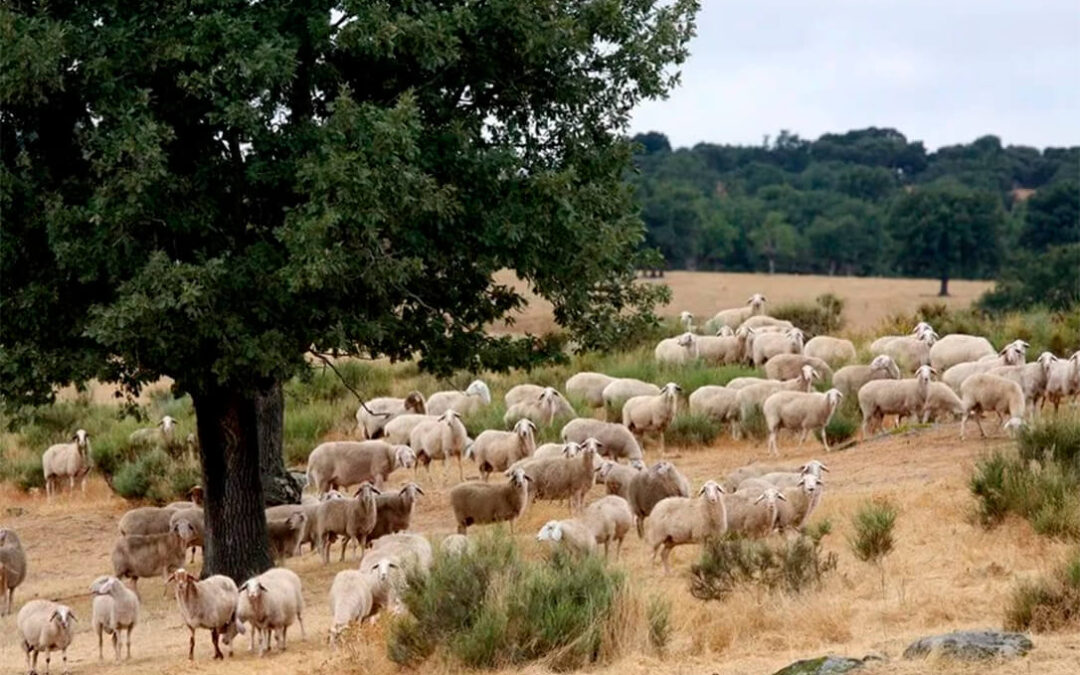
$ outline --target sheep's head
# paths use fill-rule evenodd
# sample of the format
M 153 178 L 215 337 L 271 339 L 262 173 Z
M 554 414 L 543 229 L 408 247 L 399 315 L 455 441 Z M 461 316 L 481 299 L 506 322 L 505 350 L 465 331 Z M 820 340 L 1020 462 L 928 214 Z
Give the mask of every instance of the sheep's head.
M 666 475 L 669 472 L 674 470 L 674 465 L 670 461 L 662 460 L 653 465 L 651 471 L 657 475 L 662 476 Z
M 790 328 L 785 333 L 793 346 L 800 350 L 803 348 L 805 339 L 804 333 L 799 328 Z
M 176 424 L 176 420 L 172 417 L 168 415 L 164 415 L 158 424 L 162 430 L 166 434 L 171 434 L 174 429 Z
M 1018 339 L 1006 345 L 999 353 L 1006 365 L 1020 365 L 1024 363 L 1026 359 L 1026 351 L 1029 346 L 1027 342 Z
M 178 596 L 184 596 L 193 590 L 198 581 L 197 577 L 189 573 L 183 568 L 179 568 L 169 575 L 165 584 L 176 583 L 176 592 Z
M 1007 432 L 1018 432 L 1023 427 L 1027 425 L 1020 417 L 1012 417 L 1001 426 Z
M 380 582 L 387 582 L 391 574 L 399 568 L 395 561 L 384 558 L 368 565 L 366 571 L 377 578 Z
M 1040 364 L 1045 374 L 1048 373 L 1053 363 L 1058 360 L 1056 356 L 1050 352 L 1044 350 L 1040 355 L 1036 361 Z
M 923 383 L 929 384 L 933 376 L 937 374 L 937 371 L 929 365 L 921 365 L 915 372 L 915 379 Z
M 291 530 L 301 530 L 307 519 L 307 515 L 302 512 L 296 512 L 289 516 L 286 522 Z
M 669 382 L 662 388 L 661 393 L 665 396 L 671 398 L 677 397 L 678 393 L 683 391 L 681 386 L 674 382 Z
M 326 492 L 320 499 L 320 501 L 327 501 L 339 499 L 344 499 L 347 497 L 342 493 L 335 489 L 331 489 Z
M 411 411 L 416 414 L 426 414 L 426 402 L 425 398 L 421 392 L 415 390 L 410 392 L 409 392 L 403 402 L 403 406 L 406 411 Z
M 185 518 L 180 518 L 172 526 L 172 531 L 179 536 L 185 545 L 197 538 L 197 531 L 191 522 Z
M 891 379 L 900 379 L 900 373 L 899 368 L 890 355 L 879 355 L 872 360 L 870 364 L 871 370 L 880 371 L 887 373 Z
M 726 337 L 730 337 L 735 335 L 735 333 L 730 326 L 723 325 L 716 331 L 716 336 Z
M 465 394 L 471 396 L 478 396 L 482 398 L 486 404 L 491 404 L 491 397 L 490 390 L 486 384 L 486 383 L 479 379 L 472 381 L 465 391 Z
M 688 329 L 692 326 L 694 318 L 694 314 L 688 311 L 682 311 L 680 314 L 680 318 L 679 320 L 682 325 Z
M 415 500 L 418 495 L 423 495 L 425 494 L 419 485 L 414 482 L 409 482 L 398 491 L 400 496 L 409 500 Z
M 86 430 L 81 428 L 76 430 L 73 436 L 73 440 L 81 452 L 85 454 L 88 444 L 89 435 Z
M 752 313 L 757 314 L 763 309 L 766 302 L 766 298 L 763 294 L 755 293 L 747 299 L 747 304 L 751 306 Z
M 16 546 L 21 545 L 15 532 L 7 528 L 0 527 L 0 547 L 6 546 L 10 544 Z
M 508 471 L 509 482 L 513 485 L 520 488 L 526 487 L 528 482 L 534 480 L 520 468 L 516 468 Z
M 226 646 L 230 648 L 231 655 L 231 646 L 233 641 L 237 635 L 243 635 L 247 633 L 243 623 L 237 620 L 234 612 L 229 622 L 220 633 L 222 643 Z
M 756 504 L 764 501 L 768 507 L 774 506 L 777 500 L 784 501 L 788 501 L 785 495 L 777 487 L 771 487 L 765 489 L 759 497 L 753 502 Z
M 796 484 L 801 487 L 806 494 L 812 494 L 825 485 L 820 477 L 812 473 L 804 473 Z
M 246 594 L 252 605 L 257 606 L 263 595 L 267 592 L 267 588 L 255 577 L 244 582 L 238 589 L 239 593 Z
M 582 452 L 582 445 L 575 442 L 568 442 L 563 445 L 562 454 L 569 459 L 577 456 Z
M 203 487 L 196 485 L 189 489 L 187 495 L 188 499 L 200 507 L 203 503 Z
M 416 459 L 416 454 L 408 445 L 398 445 L 394 447 L 394 454 L 395 466 L 398 468 L 411 468 L 415 465 Z
M 639 459 L 634 459 L 629 462 L 630 466 L 636 470 L 640 471 L 645 469 L 645 465 L 643 461 Z
M 437 418 L 439 422 L 447 424 L 449 426 L 453 426 L 455 422 L 460 422 L 460 415 L 456 410 L 448 409 Z
M 925 332 L 934 332 L 933 327 L 929 323 L 924 321 L 919 321 L 916 325 L 912 331 L 912 335 L 919 335 Z
M 581 452 L 585 454 L 589 454 L 600 455 L 604 446 L 602 442 L 593 437 L 588 437 L 580 446 Z
M 676 339 L 676 343 L 681 347 L 688 348 L 692 348 L 695 342 L 695 338 L 694 334 L 689 332 L 685 332 Z
M 615 466 L 615 462 L 608 460 L 603 460 L 595 469 L 595 473 L 600 480 L 605 480 Z
M 119 583 L 119 581 L 116 577 L 110 576 L 100 576 L 89 586 L 89 592 L 93 595 L 106 595 L 110 594 L 115 584 Z
M 539 541 L 552 541 L 557 542 L 561 540 L 563 535 L 562 522 L 555 520 L 550 520 L 540 530 L 536 538 Z
M 925 343 L 929 346 L 931 346 L 937 341 L 938 335 L 931 329 L 927 330 L 923 330 L 915 334 L 916 339 Z
M 820 478 L 822 472 L 829 472 L 828 467 L 818 460 L 811 460 L 799 468 L 799 473 L 806 474 L 812 474 L 819 478 Z
M 720 500 L 722 494 L 726 491 L 715 481 L 709 480 L 700 489 L 698 494 L 704 498 L 708 502 L 714 503 Z
M 821 379 L 819 374 L 810 364 L 804 364 L 801 368 L 801 379 L 808 384 L 815 379 Z
M 526 418 L 522 418 L 514 425 L 514 432 L 522 439 L 528 439 L 532 437 L 536 430 L 535 424 L 530 420 Z
M 373 504 L 375 499 L 375 495 L 381 494 L 381 491 L 376 488 L 371 482 L 365 481 L 358 488 L 354 495 L 357 500 L 367 502 Z
M 65 630 L 70 630 L 72 622 L 77 622 L 77 618 L 69 607 L 61 605 L 55 609 L 50 617 L 50 621 L 56 624 L 61 628 Z
M 835 409 L 840 403 L 843 397 L 843 393 L 836 388 L 832 388 L 825 392 L 825 398 L 830 408 Z

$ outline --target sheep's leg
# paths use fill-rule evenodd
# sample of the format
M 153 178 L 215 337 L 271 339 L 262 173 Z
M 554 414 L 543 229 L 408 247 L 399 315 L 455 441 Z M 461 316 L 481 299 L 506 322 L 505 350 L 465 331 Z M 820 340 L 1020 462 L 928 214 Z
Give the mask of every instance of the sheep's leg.
M 287 646 L 287 626 L 281 627 L 279 646 L 281 651 L 285 651 Z
M 779 455 L 777 444 L 777 434 L 776 430 L 770 430 L 768 437 L 768 451 L 770 455 Z
M 617 541 L 616 552 L 616 558 L 617 560 L 621 559 L 621 548 L 624 540 L 620 537 Z
M 799 447 L 802 448 L 805 442 L 808 435 L 809 431 L 808 429 L 803 429 L 800 438 L 799 443 Z
M 966 423 L 970 413 L 966 412 L 961 415 L 960 430 L 960 439 L 963 440 L 965 439 Z
M 301 639 L 306 641 L 306 631 L 301 614 L 298 611 L 297 618 L 301 632 Z
M 664 570 L 664 575 L 669 575 L 671 571 L 669 559 L 672 550 L 672 546 L 664 546 L 661 553 L 661 559 L 663 564 Z
M 126 633 L 126 659 L 130 661 L 131 655 L 131 634 L 132 626 L 128 626 Z
M 117 662 L 121 661 L 122 653 L 122 649 L 120 643 L 120 628 L 117 628 L 112 634 L 112 641 L 115 659 Z M 99 645 L 99 652 L 100 650 L 100 643 Z
M 87 475 L 89 474 L 84 474 L 81 480 L 81 491 L 85 496 L 86 489 Z
M 195 645 L 195 629 L 189 627 L 190 632 L 189 645 L 189 660 L 193 660 L 194 651 Z
M 45 659 L 46 667 L 46 675 L 50 673 L 51 652 L 51 648 L 46 649 L 46 655 Z
M 666 451 L 665 432 L 661 429 L 659 436 L 660 453 L 661 457 L 667 457 Z
M 97 633 L 99 644 L 99 661 L 103 661 L 103 626 L 99 625 L 97 628 Z M 114 646 L 115 644 L 115 638 L 114 640 Z
M 339 562 L 343 562 L 345 557 L 346 552 L 350 541 L 350 537 L 347 533 L 343 537 L 340 557 Z
M 825 449 L 827 453 L 832 451 L 829 446 L 828 442 L 826 429 L 823 427 L 821 430 L 821 435 L 823 444 Z
M 224 660 L 224 656 L 220 649 L 219 644 L 219 640 L 220 634 L 216 628 L 211 628 L 211 638 L 215 653 L 213 658 L 216 660 L 220 659 Z
M 978 413 L 974 418 L 981 435 L 984 438 L 986 438 L 986 434 L 983 427 L 981 425 L 981 421 L 982 413 Z

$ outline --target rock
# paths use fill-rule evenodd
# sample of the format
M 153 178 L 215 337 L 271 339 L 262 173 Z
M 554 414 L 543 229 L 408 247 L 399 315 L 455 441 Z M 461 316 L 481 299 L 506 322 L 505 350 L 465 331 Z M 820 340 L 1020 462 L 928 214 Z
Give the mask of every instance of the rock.
M 802 660 L 793 663 L 777 672 L 773 675 L 839 675 L 853 671 L 864 666 L 865 660 L 844 657 L 826 656 L 814 659 Z
M 903 655 L 905 659 L 925 658 L 933 652 L 959 660 L 972 661 L 1015 658 L 1027 654 L 1033 647 L 1031 640 L 1023 634 L 992 631 L 957 631 L 952 633 L 925 637 L 914 642 L 905 649 Z

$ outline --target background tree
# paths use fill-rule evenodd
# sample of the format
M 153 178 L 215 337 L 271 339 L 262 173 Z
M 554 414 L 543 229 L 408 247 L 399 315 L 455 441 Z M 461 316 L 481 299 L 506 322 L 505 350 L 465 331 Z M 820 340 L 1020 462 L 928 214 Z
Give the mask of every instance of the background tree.
M 799 245 L 799 235 L 795 228 L 786 221 L 784 213 L 777 211 L 771 211 L 766 214 L 764 221 L 760 227 L 750 232 L 749 238 L 758 254 L 767 260 L 769 274 L 775 273 L 776 264 L 778 260 L 784 261 L 792 258 L 796 255 Z
M 1032 196 L 1027 203 L 1026 221 L 1021 236 L 1021 242 L 1024 248 L 1034 251 L 1044 251 L 1048 246 L 1080 243 L 1080 183 L 1073 178 L 1056 182 Z
M 260 470 L 280 471 L 281 383 L 306 368 L 308 349 L 397 358 L 420 354 L 420 367 L 444 375 L 454 370 L 525 366 L 560 355 L 556 340 L 488 336 L 483 329 L 523 304 L 521 295 L 493 281 L 494 272 L 510 267 L 553 303 L 556 320 L 587 348 L 607 346 L 654 320 L 651 309 L 664 291 L 632 282 L 643 233 L 624 179 L 632 146 L 620 135 L 636 102 L 666 93 L 693 31 L 694 0 L 607 2 L 541 1 L 362 3 L 301 0 L 178 2 L 98 0 L 47 4 L 15 2 L 0 7 L 2 202 L 5 232 L 0 247 L 0 390 L 7 405 L 49 401 L 56 384 L 94 377 L 122 383 L 130 392 L 167 374 L 195 402 L 208 519 L 205 572 L 244 578 L 269 566 Z

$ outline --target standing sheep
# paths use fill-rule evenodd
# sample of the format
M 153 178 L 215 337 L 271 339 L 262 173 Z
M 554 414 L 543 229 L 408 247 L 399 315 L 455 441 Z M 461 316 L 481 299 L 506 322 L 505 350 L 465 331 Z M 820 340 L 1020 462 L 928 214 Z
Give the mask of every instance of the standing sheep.
M 707 322 L 705 327 L 707 332 L 715 332 L 722 326 L 727 326 L 734 329 L 752 316 L 759 315 L 763 312 L 766 301 L 764 294 L 754 293 L 747 301 L 747 306 L 722 310 L 717 313 Z
M 610 460 L 605 460 L 596 468 L 597 481 L 605 485 L 608 494 L 616 495 L 628 500 L 630 483 L 635 475 L 640 471 L 644 469 L 644 465 L 638 459 L 627 465 L 619 464 Z
M 756 407 L 763 406 L 764 402 L 772 395 L 781 391 L 799 391 L 808 392 L 812 390 L 813 380 L 819 378 L 818 374 L 811 366 L 805 365 L 797 378 L 781 381 L 768 380 L 764 382 L 750 385 L 738 390 L 736 394 L 736 404 L 739 410 L 740 421 L 744 426 Z
M 987 356 L 993 357 L 996 353 L 994 347 L 985 337 L 962 334 L 949 334 L 936 341 L 930 349 L 930 365 L 939 372 L 943 373 L 949 368 L 954 365 L 965 362 L 977 361 Z
M 3 602 L 0 611 L 0 617 L 10 614 L 12 610 L 14 590 L 21 584 L 25 577 L 27 566 L 26 556 L 19 538 L 14 530 L 0 527 L 0 598 Z
M 819 358 L 802 354 L 780 354 L 771 358 L 765 363 L 764 370 L 767 379 L 776 380 L 788 380 L 799 376 L 803 367 L 808 365 L 816 371 L 821 379 L 827 381 L 833 379 L 833 371 L 829 364 Z
M 376 523 L 369 536 L 369 542 L 381 537 L 408 529 L 410 525 L 413 509 L 418 496 L 425 494 L 417 483 L 409 482 L 396 493 L 381 494 L 376 497 Z
M 689 497 L 691 489 L 689 482 L 670 461 L 660 461 L 647 469 L 639 472 L 632 479 L 629 486 L 629 504 L 634 515 L 636 528 L 639 538 L 644 538 L 644 524 L 657 503 L 666 498 L 675 496 Z
M 131 632 L 137 622 L 140 605 L 138 595 L 123 584 L 118 578 L 111 576 L 103 576 L 95 580 L 88 589 L 93 596 L 91 628 L 98 636 L 99 646 L 99 661 L 103 661 L 103 634 L 108 633 L 111 637 L 116 662 L 121 661 L 122 651 L 120 641 L 120 632 L 126 631 L 127 660 L 131 659 Z
M 491 473 L 496 471 L 501 472 L 516 462 L 532 455 L 536 449 L 535 433 L 536 425 L 528 419 L 521 419 L 515 425 L 512 431 L 508 432 L 490 429 L 481 432 L 469 447 L 465 454 L 477 462 L 483 480 L 487 481 Z
M 362 439 L 373 439 L 378 438 L 389 421 L 398 416 L 411 413 L 423 415 L 427 414 L 427 404 L 422 393 L 418 391 L 412 391 L 404 398 L 384 397 L 372 399 L 366 402 L 358 408 L 355 416 L 357 423 L 357 434 Z
M 298 554 L 305 531 L 308 527 L 307 516 L 304 512 L 298 511 L 283 519 L 267 519 L 267 531 L 271 552 L 275 560 L 279 562 L 285 558 Z
M 856 359 L 856 350 L 854 344 L 849 340 L 827 336 L 817 336 L 807 341 L 803 349 L 803 355 L 819 358 L 824 361 L 831 367 L 837 367 L 852 362 Z
M 687 332 L 675 338 L 667 338 L 660 341 L 654 349 L 654 357 L 657 363 L 669 365 L 678 365 L 693 361 L 698 358 L 697 339 L 693 333 Z
M 392 445 L 408 445 L 412 430 L 418 425 L 424 422 L 439 419 L 434 415 L 408 414 L 403 414 L 393 418 L 384 425 L 382 440 Z
M 1060 359 L 1052 362 L 1047 378 L 1045 399 L 1054 405 L 1055 415 L 1057 412 L 1061 401 L 1071 395 L 1080 394 L 1080 351 L 1076 351 L 1067 359 Z
M 569 378 L 565 383 L 565 390 L 567 395 L 581 400 L 591 408 L 602 408 L 605 404 L 603 394 L 605 388 L 616 379 L 601 373 L 591 372 L 580 372 Z
M 116 540 L 111 557 L 114 569 L 114 575 L 119 578 L 133 578 L 133 588 L 137 586 L 138 579 L 160 574 L 166 582 L 170 573 L 181 568 L 184 562 L 185 547 L 179 534 L 175 530 L 162 534 L 140 535 L 125 535 Z
M 928 364 L 917 368 L 914 378 L 899 380 L 876 380 L 866 383 L 858 392 L 858 399 L 863 418 L 861 433 L 862 441 L 866 438 L 868 431 L 875 425 L 881 425 L 885 415 L 895 414 L 901 417 L 919 415 L 923 410 L 927 397 L 930 380 L 935 371 Z
M 89 456 L 90 449 L 89 434 L 83 429 L 79 429 L 74 433 L 72 442 L 52 445 L 42 454 L 42 464 L 48 500 L 58 488 L 60 479 L 68 478 L 70 491 L 74 491 L 75 481 L 79 479 L 81 492 L 85 493 L 87 477 L 91 467 Z
M 937 421 L 948 416 L 956 417 L 963 414 L 963 406 L 961 400 L 951 388 L 940 382 L 930 382 L 920 422 L 925 423 L 931 419 Z
M 165 414 L 155 427 L 140 428 L 133 431 L 129 436 L 129 443 L 136 445 L 141 445 L 168 446 L 174 444 L 174 437 L 176 426 L 176 420 L 172 417 Z
M 838 389 L 846 396 L 857 395 L 858 391 L 869 381 L 881 379 L 901 379 L 900 369 L 889 355 L 881 355 L 874 358 L 869 365 L 851 365 L 841 368 L 833 375 L 832 382 L 833 386 Z
M 469 482 L 459 484 L 450 490 L 450 502 L 455 515 L 458 534 L 466 535 L 468 526 L 506 521 L 514 521 L 521 516 L 528 504 L 529 489 L 528 484 L 532 479 L 521 469 L 511 469 L 508 482 L 499 484 Z
M 721 386 L 708 385 L 697 388 L 688 398 L 688 406 L 691 414 L 703 415 L 722 423 L 730 423 L 733 439 L 737 433 L 733 422 L 739 418 L 739 408 L 737 402 L 737 390 Z
M 342 570 L 335 575 L 329 594 L 332 621 L 329 633 L 329 644 L 334 648 L 338 637 L 351 622 L 361 622 L 372 614 L 373 596 L 367 575 L 358 570 Z
M 443 391 L 432 394 L 427 401 L 427 414 L 435 416 L 439 416 L 451 409 L 460 415 L 470 415 L 491 403 L 491 393 L 486 383 L 481 380 L 475 380 L 468 386 L 464 392 L 454 391 Z
M 1019 365 L 995 367 L 988 371 L 991 374 L 998 375 L 1017 382 L 1025 394 L 1025 401 L 1028 411 L 1033 415 L 1037 406 L 1041 403 L 1045 396 L 1050 373 L 1057 358 L 1051 352 L 1043 352 L 1035 362 Z
M 536 537 L 537 541 L 548 541 L 557 546 L 560 545 L 566 548 L 572 553 L 583 556 L 594 555 L 596 548 L 596 539 L 591 529 L 579 519 L 560 520 L 549 520 L 540 530 Z
M 631 461 L 644 459 L 641 446 L 631 431 L 625 426 L 616 422 L 606 422 L 598 420 L 582 418 L 577 418 L 567 423 L 559 433 L 564 443 L 573 443 L 582 444 L 591 437 L 599 441 L 602 449 L 601 454 L 616 461 L 623 459 Z
M 1018 383 L 1000 376 L 987 373 L 980 373 L 967 378 L 961 386 L 961 396 L 963 407 L 963 417 L 961 421 L 961 439 L 965 439 L 965 426 L 968 419 L 973 416 L 982 436 L 987 437 L 981 425 L 981 417 L 984 412 L 996 412 L 1000 415 L 1008 413 L 1009 418 L 1003 426 L 1006 431 L 1021 427 L 1024 414 L 1024 392 Z
M 259 656 L 263 655 L 271 649 L 270 640 L 272 633 L 281 651 L 285 651 L 287 644 L 287 630 L 294 622 L 298 622 L 304 638 L 304 628 L 302 616 L 304 605 L 301 580 L 295 573 L 286 568 L 276 567 L 246 581 L 239 587 L 239 593 L 246 596 L 252 610 L 251 622 L 253 629 L 260 633 Z
M 78 621 L 71 609 L 65 605 L 42 599 L 36 599 L 28 602 L 20 609 L 16 621 L 26 659 L 27 670 L 31 675 L 35 674 L 39 654 L 45 651 L 46 673 L 49 672 L 52 651 L 58 650 L 62 651 L 63 672 L 68 674 L 67 659 L 67 650 L 74 638 L 74 628 L 71 623 Z
M 752 347 L 752 357 L 755 367 L 762 367 L 771 358 L 780 354 L 802 354 L 804 337 L 801 330 L 793 328 L 781 333 L 759 333 L 752 329 L 750 334 L 753 338 Z
M 769 487 L 762 490 L 755 489 L 742 491 L 738 490 L 726 497 L 725 502 L 728 521 L 728 532 L 750 537 L 765 537 L 778 528 L 779 502 L 788 500 L 778 487 Z
M 639 434 L 643 437 L 651 432 L 659 434 L 660 452 L 662 456 L 666 454 L 665 439 L 665 432 L 677 413 L 678 395 L 683 389 L 675 382 L 669 382 L 662 389 L 660 394 L 655 396 L 643 396 L 633 397 L 625 402 L 622 413 L 623 425 L 633 433 Z
M 503 421 L 507 427 L 511 427 L 521 419 L 531 420 L 535 424 L 552 425 L 556 418 L 566 418 L 575 416 L 574 407 L 555 389 L 551 387 L 542 389 L 536 397 L 516 402 L 509 407 L 504 415 Z
M 544 459 L 533 459 L 523 462 L 520 467 L 532 479 L 531 490 L 535 491 L 536 498 L 549 500 L 568 499 L 571 513 L 579 512 L 583 506 L 585 496 L 595 482 L 596 457 L 603 445 L 595 439 L 590 438 L 583 443 L 580 455 L 572 458 L 568 457 Z
M 879 345 L 878 340 L 871 344 L 871 353 L 875 355 L 888 355 L 904 370 L 911 371 L 921 366 L 930 364 L 929 352 L 935 342 L 936 336 L 932 331 L 924 331 L 914 336 L 900 336 Z
M 724 535 L 728 530 L 727 516 L 723 496 L 724 490 L 717 482 L 709 480 L 703 485 L 696 498 L 678 497 L 668 497 L 656 504 L 647 523 L 646 540 L 654 564 L 658 552 L 660 553 L 666 575 L 670 573 L 669 554 L 674 546 L 701 542 L 705 539 Z
M 324 494 L 331 489 L 346 489 L 364 482 L 371 482 L 379 489 L 394 470 L 400 468 L 411 468 L 415 465 L 416 455 L 412 449 L 405 445 L 393 445 L 381 440 L 359 441 L 333 441 L 320 444 L 309 455 L 307 467 L 308 485 L 312 486 L 318 496 Z
M 456 410 L 447 410 L 435 420 L 421 422 L 410 433 L 409 444 L 417 456 L 417 467 L 421 464 L 427 466 L 430 474 L 430 463 L 437 458 L 443 461 L 443 473 L 445 477 L 448 470 L 447 459 L 452 456 L 456 459 L 459 471 L 459 480 L 463 480 L 462 458 L 468 439 L 467 431 Z
M 377 517 L 377 508 L 375 498 L 381 492 L 370 483 L 362 483 L 352 499 L 330 499 L 322 502 L 317 506 L 315 518 L 316 547 L 321 551 L 324 564 L 328 564 L 332 535 L 343 536 L 340 561 L 343 561 L 349 541 L 353 541 L 354 555 L 365 547 L 368 535 L 374 528 Z
M 599 498 L 585 509 L 581 519 L 587 526 L 593 535 L 596 544 L 603 544 L 605 560 L 609 554 L 609 547 L 612 542 L 616 542 L 616 559 L 621 558 L 621 548 L 625 537 L 633 525 L 634 520 L 632 511 L 626 499 L 615 494 Z
M 963 382 L 972 375 L 988 372 L 996 367 L 1010 365 L 1020 365 L 1025 364 L 1027 343 L 1021 340 L 1016 340 L 1006 345 L 997 356 L 984 358 L 977 361 L 960 363 L 951 367 L 942 374 L 942 381 L 959 393 Z
M 168 533 L 170 529 L 173 516 L 182 509 L 166 507 L 139 507 L 128 510 L 123 514 L 118 522 L 118 532 L 123 536 L 135 534 L 142 535 Z
M 654 384 L 631 378 L 621 378 L 613 381 L 606 386 L 602 393 L 605 408 L 609 419 L 615 421 L 621 419 L 621 412 L 623 404 L 628 399 L 636 396 L 655 395 L 660 394 L 660 388 Z
M 182 620 L 190 631 L 188 660 L 194 660 L 195 636 L 196 630 L 201 628 L 210 630 L 215 660 L 224 658 L 219 646 L 219 638 L 232 630 L 236 630 L 236 621 L 238 594 L 235 582 L 229 577 L 222 575 L 213 575 L 201 580 L 180 567 L 171 575 L 168 581 L 175 582 L 175 595 Z M 231 646 L 231 635 L 227 643 Z
M 728 334 L 732 330 L 724 326 L 716 336 L 701 336 L 696 338 L 698 357 L 707 363 L 717 365 L 739 364 L 746 358 L 746 347 L 747 337 L 746 332 L 740 335 Z
M 768 431 L 768 446 L 771 454 L 779 455 L 777 444 L 778 431 L 783 428 L 801 432 L 800 443 L 801 447 L 810 431 L 821 430 L 822 441 L 827 452 L 831 451 L 828 445 L 825 429 L 832 417 L 843 395 L 835 388 L 823 393 L 813 393 L 786 391 L 775 393 L 765 400 L 763 410 Z

